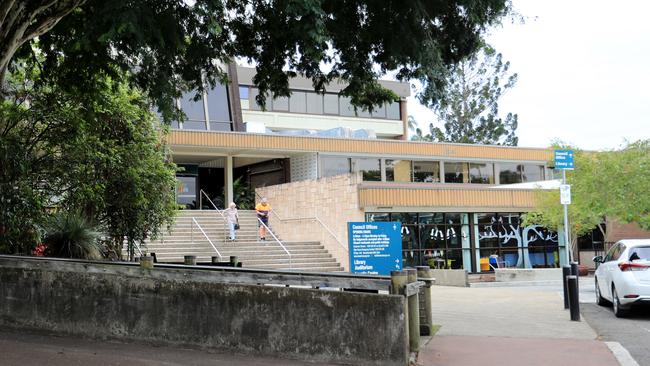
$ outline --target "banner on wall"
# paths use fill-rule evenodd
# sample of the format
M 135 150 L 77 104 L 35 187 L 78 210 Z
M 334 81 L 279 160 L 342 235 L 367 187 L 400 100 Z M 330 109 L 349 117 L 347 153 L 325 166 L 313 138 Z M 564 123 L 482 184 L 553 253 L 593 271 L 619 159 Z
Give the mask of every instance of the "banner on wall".
M 391 270 L 402 270 L 402 260 L 401 223 L 397 222 L 349 222 L 348 226 L 350 269 L 351 273 L 386 275 L 390 275 Z

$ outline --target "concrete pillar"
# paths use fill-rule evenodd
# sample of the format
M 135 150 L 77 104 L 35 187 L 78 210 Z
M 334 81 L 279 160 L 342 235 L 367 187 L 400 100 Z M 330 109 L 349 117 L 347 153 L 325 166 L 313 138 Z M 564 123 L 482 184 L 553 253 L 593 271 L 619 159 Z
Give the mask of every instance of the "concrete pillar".
M 423 295 L 423 299 L 419 299 L 421 308 L 420 310 L 424 309 L 424 317 L 420 319 L 420 325 L 421 335 L 431 335 L 433 321 L 432 312 L 432 276 L 430 266 L 416 266 L 418 278 L 418 280 L 426 282 L 426 284 L 421 294 Z
M 417 293 L 407 298 L 408 306 L 409 339 L 409 347 L 411 352 L 418 352 L 419 350 L 420 339 L 419 304 L 419 298 Z M 413 283 L 417 281 L 417 270 L 413 268 L 406 268 L 407 276 L 407 283 Z
M 408 279 L 407 272 L 403 270 L 401 271 L 391 271 L 391 282 L 390 293 L 394 295 L 404 295 L 404 287 L 406 286 Z M 403 346 L 405 351 L 404 358 L 404 364 L 407 365 L 409 358 L 409 327 L 408 304 L 407 299 L 408 298 L 404 297 L 403 309 L 405 317 L 404 322 L 404 329 L 406 337 L 405 337 Z
M 224 208 L 227 208 L 230 203 L 234 201 L 233 178 L 233 156 L 225 156 L 224 174 L 225 180 L 224 185 L 225 197 Z

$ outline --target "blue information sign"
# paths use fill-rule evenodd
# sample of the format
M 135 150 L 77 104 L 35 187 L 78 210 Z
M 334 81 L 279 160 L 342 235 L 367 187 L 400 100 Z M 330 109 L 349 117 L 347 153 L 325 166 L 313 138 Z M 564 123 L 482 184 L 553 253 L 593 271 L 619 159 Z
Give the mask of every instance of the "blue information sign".
M 569 170 L 574 169 L 574 155 L 573 150 L 555 150 L 554 158 L 555 162 L 555 169 L 565 169 Z
M 402 225 L 398 222 L 348 222 L 349 244 L 350 272 L 357 273 L 385 275 L 389 275 L 391 270 L 401 270 L 402 266 L 402 246 L 400 230 Z

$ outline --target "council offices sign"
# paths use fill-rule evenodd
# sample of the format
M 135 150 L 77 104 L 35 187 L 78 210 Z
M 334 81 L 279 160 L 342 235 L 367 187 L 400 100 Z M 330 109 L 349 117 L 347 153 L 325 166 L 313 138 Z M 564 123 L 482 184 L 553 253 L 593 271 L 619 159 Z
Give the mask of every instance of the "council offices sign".
M 402 247 L 400 230 L 402 225 L 398 222 L 349 222 L 348 226 L 350 269 L 352 273 L 368 274 L 389 275 L 392 270 L 402 270 L 402 257 L 401 252 Z

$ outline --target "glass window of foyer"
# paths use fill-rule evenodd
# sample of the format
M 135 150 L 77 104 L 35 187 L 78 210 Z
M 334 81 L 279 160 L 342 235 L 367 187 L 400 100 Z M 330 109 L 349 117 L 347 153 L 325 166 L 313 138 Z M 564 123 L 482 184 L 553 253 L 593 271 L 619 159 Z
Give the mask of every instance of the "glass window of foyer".
M 380 159 L 372 158 L 362 158 L 358 159 L 354 159 L 354 171 L 362 171 L 363 181 L 381 181 L 381 168 Z
M 346 157 L 332 157 L 324 156 L 320 158 L 321 168 L 321 177 L 326 177 L 338 175 L 345 174 L 350 172 L 350 159 Z

